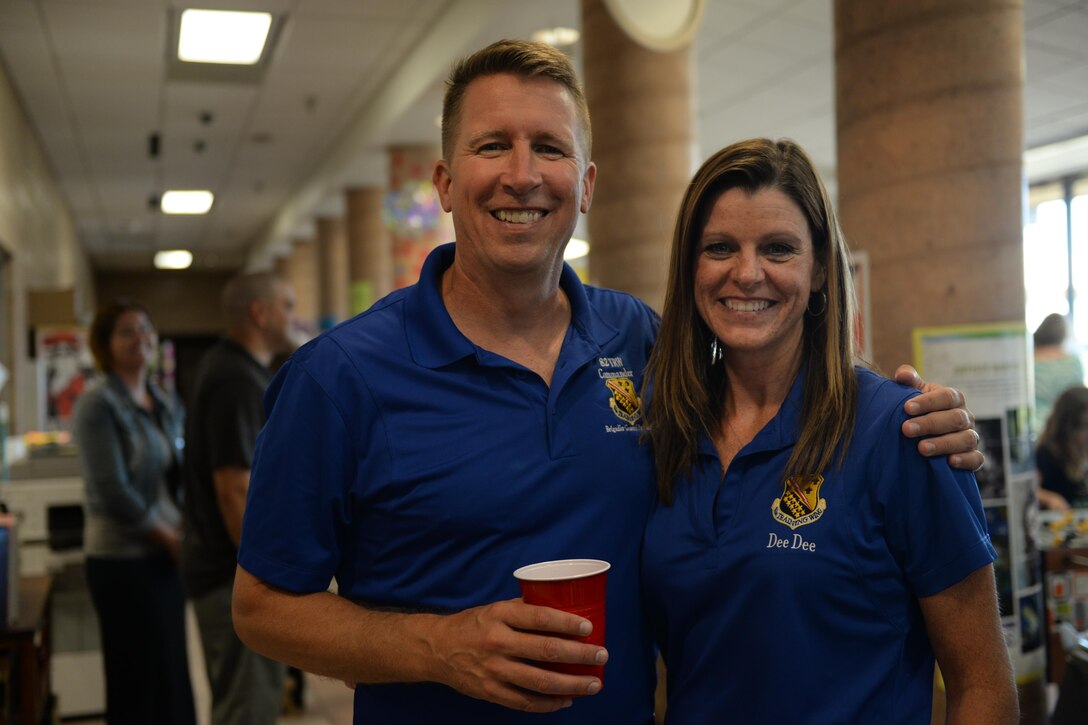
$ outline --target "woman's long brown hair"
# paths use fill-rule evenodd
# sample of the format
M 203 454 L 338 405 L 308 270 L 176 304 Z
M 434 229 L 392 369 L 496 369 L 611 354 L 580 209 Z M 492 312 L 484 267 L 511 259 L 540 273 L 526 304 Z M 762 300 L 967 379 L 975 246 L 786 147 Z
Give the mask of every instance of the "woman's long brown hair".
M 823 292 L 827 297 L 826 311 L 819 315 L 804 314 L 802 362 L 805 374 L 801 432 L 782 477 L 820 472 L 830 466 L 838 450 L 840 462 L 850 442 L 856 416 L 857 384 L 854 366 L 854 293 L 845 243 L 827 193 L 810 159 L 800 147 L 788 140 L 753 139 L 733 144 L 710 157 L 697 171 L 684 196 L 674 231 L 671 260 L 660 329 L 647 369 L 644 398 L 649 400 L 647 434 L 655 456 L 657 485 L 662 500 L 670 504 L 675 483 L 693 472 L 700 435 L 711 435 L 719 428 L 726 398 L 724 366 L 710 364 L 710 346 L 714 335 L 698 314 L 694 298 L 694 271 L 701 233 L 710 209 L 722 193 L 740 187 L 752 194 L 767 187 L 780 190 L 796 203 L 808 221 L 816 260 L 827 273 Z

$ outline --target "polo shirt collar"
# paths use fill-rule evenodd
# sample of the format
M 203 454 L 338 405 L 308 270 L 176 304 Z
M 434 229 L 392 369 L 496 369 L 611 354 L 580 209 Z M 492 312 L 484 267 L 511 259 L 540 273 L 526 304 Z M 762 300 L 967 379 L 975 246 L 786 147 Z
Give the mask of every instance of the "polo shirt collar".
M 753 440 L 744 447 L 737 457 L 758 452 L 780 450 L 795 445 L 799 437 L 804 390 L 805 368 L 803 364 L 792 384 L 790 389 L 778 412 L 756 436 Z M 699 454 L 717 456 L 717 452 L 710 438 L 704 434 L 700 440 Z
M 477 355 L 478 348 L 457 329 L 444 304 L 441 293 L 442 274 L 452 265 L 455 255 L 456 243 L 447 243 L 437 247 L 429 253 L 421 270 L 419 281 L 407 291 L 405 305 L 405 330 L 414 361 L 426 368 L 439 368 L 466 357 Z M 585 287 L 571 267 L 564 263 L 559 284 L 570 300 L 572 321 L 562 356 L 573 355 L 579 358 L 597 356 L 605 344 L 618 334 L 618 330 L 602 318 L 590 304 Z

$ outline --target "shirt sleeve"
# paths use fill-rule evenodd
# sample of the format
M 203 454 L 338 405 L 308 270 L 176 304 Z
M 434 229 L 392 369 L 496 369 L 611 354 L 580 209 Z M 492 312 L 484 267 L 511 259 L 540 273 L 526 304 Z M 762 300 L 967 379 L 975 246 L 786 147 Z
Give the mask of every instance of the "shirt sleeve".
M 334 399 L 300 361 L 293 358 L 276 375 L 265 396 L 268 418 L 256 444 L 238 558 L 239 564 L 250 573 L 274 586 L 300 593 L 325 590 L 341 564 L 346 550 L 351 523 L 350 489 L 355 476 L 356 452 L 340 407 L 345 401 Z
M 931 596 L 952 586 L 974 571 L 991 563 L 997 556 L 991 543 L 977 483 L 973 473 L 951 469 L 946 457 L 927 458 L 918 453 L 916 440 L 906 438 L 900 431 L 906 416 L 901 406 L 909 396 L 904 394 L 896 400 L 891 411 L 879 416 L 886 422 L 881 438 L 885 442 L 873 458 L 872 474 L 876 481 L 876 502 L 883 515 L 887 545 L 903 570 L 909 584 L 917 597 Z

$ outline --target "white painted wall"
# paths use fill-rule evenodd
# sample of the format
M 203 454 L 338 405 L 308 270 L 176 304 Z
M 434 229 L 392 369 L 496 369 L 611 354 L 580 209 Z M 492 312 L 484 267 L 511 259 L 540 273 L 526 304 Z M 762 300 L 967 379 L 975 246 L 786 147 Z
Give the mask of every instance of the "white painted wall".
M 8 282 L 7 314 L 11 340 L 0 340 L 0 358 L 13 368 L 7 399 L 11 401 L 13 432 L 18 433 L 37 427 L 36 374 L 27 354 L 27 291 L 74 289 L 78 316 L 88 316 L 94 305 L 93 280 L 88 260 L 79 243 L 71 215 L 43 152 L 4 69 L 0 66 L 0 245 L 12 258 Z

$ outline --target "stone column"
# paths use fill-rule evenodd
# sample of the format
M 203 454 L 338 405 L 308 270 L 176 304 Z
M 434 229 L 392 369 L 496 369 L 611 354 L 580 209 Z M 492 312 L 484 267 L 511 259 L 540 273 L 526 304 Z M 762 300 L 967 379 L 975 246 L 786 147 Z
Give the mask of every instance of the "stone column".
M 350 313 L 356 314 L 370 307 L 373 302 L 389 293 L 393 288 L 393 258 L 390 238 L 382 219 L 382 207 L 385 191 L 379 188 L 353 188 L 347 190 L 346 195 L 350 296 Z
M 318 291 L 319 280 L 316 244 L 312 239 L 296 239 L 293 244 L 287 267 L 289 272 L 288 279 L 296 293 L 296 318 L 308 337 L 313 337 L 319 330 L 319 311 L 320 307 Z
M 436 245 L 453 240 L 452 220 L 442 209 L 431 180 L 434 165 L 441 155 L 438 145 L 390 147 L 390 189 L 385 201 L 384 216 L 392 242 L 394 275 L 393 284 L 398 288 L 412 284 L 417 281 L 425 257 Z
M 663 301 L 672 232 L 680 201 L 693 169 L 693 88 L 690 47 L 665 53 L 650 51 L 629 38 L 613 19 L 601 0 L 582 0 L 582 28 L 585 87 L 594 130 L 592 155 L 598 166 L 595 194 L 588 222 L 590 248 L 589 275 L 596 284 L 631 292 L 660 311 Z
M 349 307 L 348 285 L 349 281 L 347 236 L 346 225 L 342 218 L 323 217 L 316 220 L 317 236 L 319 321 L 321 330 L 328 329 L 346 318 Z
M 922 0 L 906 3 L 874 3 L 863 0 L 836 0 L 836 92 L 839 210 L 850 247 L 868 251 L 871 262 L 872 319 L 868 326 L 875 362 L 885 370 L 912 359 L 911 332 L 916 326 L 1024 320 L 1024 296 L 1022 253 L 1022 76 L 1023 70 L 1022 7 L 1017 0 Z
M 1022 252 L 1022 96 L 1024 59 L 1022 3 L 1018 0 L 918 0 L 898 3 L 835 0 L 836 92 L 839 209 L 844 231 L 852 248 L 868 251 L 871 264 L 871 318 L 867 322 L 875 361 L 885 372 L 912 359 L 912 330 L 920 326 L 1023 321 L 1025 305 Z M 1046 723 L 1044 677 L 1031 678 L 1033 672 L 1019 672 L 1022 723 Z M 1015 667 L 1023 661 L 1018 644 L 1010 650 Z M 944 722 L 943 710 L 935 708 L 934 722 Z M 1014 572 L 1025 563 L 1010 560 Z

